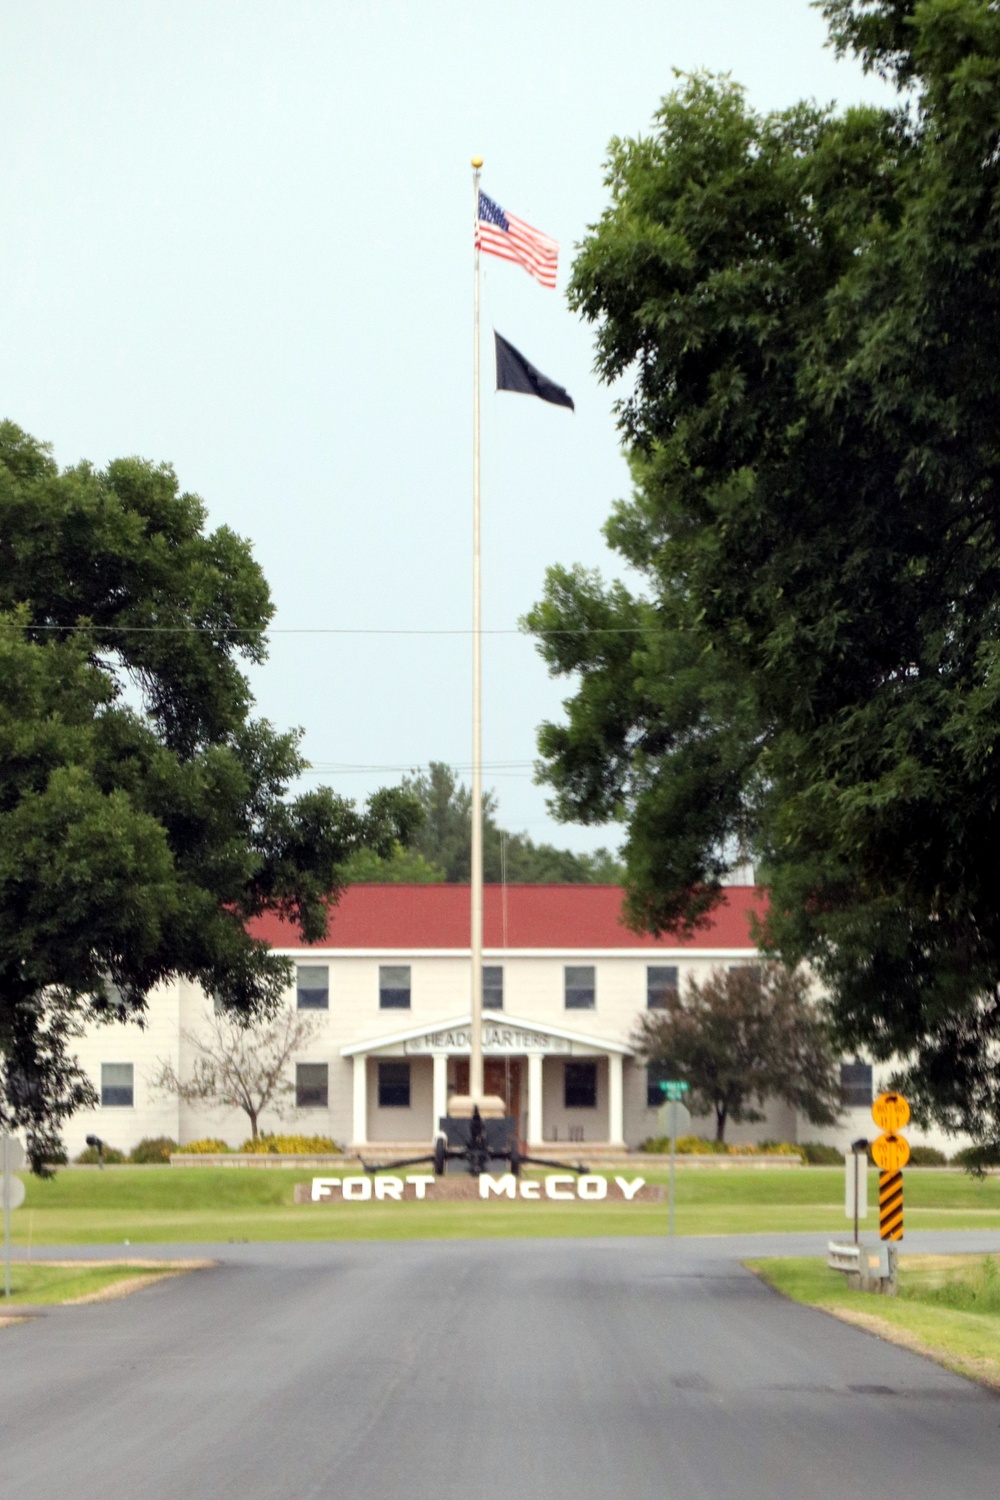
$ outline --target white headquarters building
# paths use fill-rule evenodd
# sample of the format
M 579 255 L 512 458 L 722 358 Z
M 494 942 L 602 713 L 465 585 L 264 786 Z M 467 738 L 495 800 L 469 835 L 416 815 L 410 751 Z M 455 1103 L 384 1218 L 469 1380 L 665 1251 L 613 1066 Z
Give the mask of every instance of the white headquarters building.
M 617 887 L 584 885 L 486 887 L 483 1051 L 486 1092 L 503 1096 L 528 1148 L 584 1142 L 596 1148 L 633 1148 L 658 1131 L 659 1079 L 636 1055 L 632 1038 L 640 1014 L 662 1006 L 689 974 L 704 978 L 714 967 L 758 962 L 750 931 L 751 914 L 764 898 L 751 886 L 730 886 L 709 925 L 688 938 L 636 935 L 621 920 L 622 893 Z M 307 1050 L 293 1062 L 296 1107 L 282 1120 L 264 1113 L 261 1128 L 325 1136 L 374 1157 L 429 1144 L 450 1094 L 468 1091 L 470 1010 L 469 893 L 465 885 L 366 885 L 351 886 L 332 910 L 325 940 L 306 946 L 293 928 L 276 916 L 259 920 L 254 932 L 294 962 L 288 1005 L 310 1012 L 317 1024 Z M 199 987 L 179 978 L 151 996 L 147 1027 L 108 1025 L 90 1027 L 76 1049 L 101 1098 L 100 1107 L 74 1116 L 64 1134 L 72 1157 L 90 1133 L 125 1151 L 147 1136 L 170 1136 L 180 1143 L 215 1135 L 237 1147 L 249 1133 L 246 1115 L 188 1105 L 155 1092 L 150 1084 L 165 1060 L 184 1078 L 193 1065 L 189 1038 L 210 1025 L 213 1004 Z M 823 1131 L 776 1104 L 762 1125 L 728 1128 L 727 1139 L 823 1139 L 842 1146 L 871 1129 L 872 1068 L 857 1060 L 842 1069 L 847 1108 L 839 1126 Z M 695 1121 L 697 1133 L 712 1135 L 713 1124 Z

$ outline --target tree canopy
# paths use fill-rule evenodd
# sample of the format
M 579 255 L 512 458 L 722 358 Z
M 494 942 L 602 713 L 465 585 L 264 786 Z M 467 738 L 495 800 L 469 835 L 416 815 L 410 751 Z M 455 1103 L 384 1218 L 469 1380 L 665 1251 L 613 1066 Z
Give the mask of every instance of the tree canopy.
M 124 458 L 99 471 L 84 463 L 60 473 L 45 446 L 8 422 L 0 423 L 0 1127 L 26 1129 L 32 1162 L 37 1168 L 57 1149 L 59 1122 L 93 1098 L 93 1089 L 71 1055 L 73 1032 L 92 1017 L 141 1021 L 152 988 L 177 973 L 202 983 L 237 1018 L 272 1014 L 287 981 L 289 966 L 248 935 L 246 921 L 270 906 L 288 916 L 308 940 L 325 931 L 328 900 L 337 898 L 339 865 L 362 846 L 384 853 L 408 838 L 420 814 L 413 799 L 395 789 L 378 792 L 362 812 L 324 787 L 291 797 L 288 788 L 304 767 L 297 735 L 251 717 L 252 697 L 240 663 L 263 661 L 272 608 L 265 580 L 246 542 L 225 527 L 207 533 L 202 501 L 180 490 L 171 468 Z
M 898 107 L 833 110 L 805 104 L 761 115 L 731 80 L 689 76 L 664 100 L 647 137 L 612 142 L 607 177 L 611 203 L 579 251 L 570 299 L 596 328 L 598 369 L 605 379 L 632 382 L 618 412 L 634 475 L 634 494 L 614 507 L 606 537 L 642 581 L 632 589 L 576 568 L 554 568 L 528 621 L 553 672 L 576 678 L 563 723 L 544 725 L 539 742 L 560 815 L 586 822 L 625 821 L 630 919 L 655 931 L 700 919 L 718 898 L 723 870 L 739 851 L 754 858 L 772 897 L 764 940 L 791 962 L 808 957 L 827 983 L 843 1044 L 907 1060 L 907 1085 L 922 1109 L 979 1137 L 1000 1131 L 1000 916 L 994 871 L 1000 827 L 1000 512 L 997 507 L 1000 307 L 1000 10 L 987 0 L 828 0 L 832 42 L 899 84 Z
M 696 1114 L 715 1114 L 717 1140 L 722 1143 L 728 1123 L 760 1122 L 767 1100 L 778 1099 L 805 1114 L 813 1124 L 834 1124 L 840 1113 L 840 1091 L 829 1025 L 810 998 L 808 975 L 774 963 L 716 968 L 702 982 L 690 977 L 682 999 L 675 991 L 662 1011 L 643 1013 L 634 1042 L 641 1054 L 651 1062 L 668 1066 L 672 1075 L 691 1085 L 690 1103 Z
M 419 770 L 402 779 L 403 790 L 414 798 L 423 815 L 407 849 L 397 848 L 386 858 L 365 849 L 352 857 L 342 872 L 347 881 L 466 882 L 470 880 L 472 795 L 451 767 L 441 762 L 431 762 L 426 771 Z M 624 868 L 606 848 L 584 855 L 543 843 L 538 845 L 523 833 L 510 834 L 497 823 L 497 799 L 493 792 L 484 793 L 483 863 L 485 879 L 490 882 L 541 883 L 620 883 Z

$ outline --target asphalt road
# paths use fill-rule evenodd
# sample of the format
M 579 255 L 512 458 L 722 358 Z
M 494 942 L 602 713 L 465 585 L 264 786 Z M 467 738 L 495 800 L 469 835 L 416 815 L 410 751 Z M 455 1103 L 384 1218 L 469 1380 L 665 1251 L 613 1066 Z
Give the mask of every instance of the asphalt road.
M 766 1241 L 555 1240 L 221 1246 L 218 1268 L 161 1284 L 122 1301 L 67 1309 L 0 1331 L 0 1492 L 5 1500 L 403 1500 L 611 1500 L 849 1500 L 995 1500 L 1000 1488 L 1000 1400 L 926 1361 L 781 1298 L 739 1267 L 738 1255 L 771 1248 Z M 994 1235 L 922 1237 L 933 1242 L 996 1248 Z M 779 1241 L 786 1254 L 800 1248 L 797 1238 Z

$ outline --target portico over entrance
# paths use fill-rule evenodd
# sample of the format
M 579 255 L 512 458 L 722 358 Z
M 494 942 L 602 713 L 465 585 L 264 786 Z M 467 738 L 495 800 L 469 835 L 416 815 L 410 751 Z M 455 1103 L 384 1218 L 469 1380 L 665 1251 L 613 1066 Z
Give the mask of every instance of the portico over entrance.
M 621 1042 L 507 1016 L 483 1019 L 482 1036 L 487 1091 L 503 1096 L 511 1113 L 518 1119 L 520 1136 L 529 1148 L 541 1146 L 547 1139 L 575 1139 L 624 1146 L 623 1063 L 632 1050 Z M 353 1061 L 353 1147 L 365 1146 L 370 1140 L 431 1141 L 446 1110 L 449 1093 L 467 1091 L 471 1020 L 468 1015 L 344 1046 L 340 1055 Z

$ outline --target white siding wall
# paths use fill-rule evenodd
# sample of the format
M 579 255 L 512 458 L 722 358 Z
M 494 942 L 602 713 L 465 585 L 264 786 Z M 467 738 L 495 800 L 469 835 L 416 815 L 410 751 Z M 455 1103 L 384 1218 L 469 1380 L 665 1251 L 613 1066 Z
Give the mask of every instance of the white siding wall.
M 284 1120 L 265 1112 L 260 1128 L 326 1135 L 344 1144 L 352 1139 L 353 1059 L 340 1057 L 340 1048 L 454 1020 L 469 1012 L 469 963 L 465 955 L 323 953 L 314 950 L 294 955 L 301 962 L 330 965 L 329 1010 L 308 1012 L 317 1022 L 317 1034 L 295 1061 L 327 1063 L 329 1071 L 329 1107 L 289 1110 Z M 91 1027 L 78 1044 L 78 1056 L 99 1090 L 102 1062 L 131 1062 L 134 1068 L 135 1098 L 133 1108 L 107 1107 L 81 1113 L 66 1126 L 65 1139 L 71 1157 L 81 1150 L 89 1132 L 126 1151 L 146 1136 L 167 1135 L 182 1142 L 210 1135 L 237 1146 L 250 1134 L 247 1117 L 238 1111 L 220 1112 L 153 1095 L 149 1085 L 161 1059 L 168 1059 L 184 1074 L 190 1070 L 191 1056 L 180 1035 L 206 1026 L 212 1010 L 201 989 L 184 980 L 159 989 L 150 1001 L 147 1026 Z M 549 954 L 487 953 L 485 961 L 504 965 L 504 1014 L 545 1027 L 563 1028 L 590 1040 L 628 1044 L 646 1004 L 646 969 L 649 964 L 677 964 L 682 989 L 687 975 L 704 978 L 714 966 L 738 962 L 741 955 L 680 953 L 654 950 L 599 957 L 586 952 Z M 411 1108 L 379 1109 L 375 1059 L 368 1062 L 368 1136 L 371 1141 L 427 1141 L 431 1134 L 432 1062 L 427 1056 L 411 1058 Z M 582 1128 L 585 1142 L 608 1138 L 608 1071 L 606 1057 L 599 1057 L 597 1108 L 566 1110 L 564 1103 L 564 1057 L 548 1056 L 543 1068 L 543 1133 L 547 1140 L 567 1141 L 572 1127 Z M 818 1128 L 776 1104 L 761 1125 L 727 1127 L 728 1141 L 771 1139 L 825 1140 L 843 1149 L 852 1139 L 877 1133 L 866 1109 L 846 1113 L 838 1127 Z M 639 1061 L 625 1058 L 623 1079 L 625 1139 L 632 1146 L 659 1132 L 655 1110 L 646 1104 L 646 1070 Z M 564 966 L 591 963 L 596 971 L 596 1002 L 594 1010 L 566 1010 L 564 999 Z M 411 970 L 411 1008 L 379 1009 L 379 966 L 409 963 Z M 950 1153 L 966 1142 L 914 1131 L 906 1132 L 912 1143 L 927 1141 Z M 521 1060 L 521 1123 L 527 1112 L 527 1063 Z M 713 1136 L 714 1119 L 694 1120 L 695 1133 Z M 888 1083 L 888 1067 L 875 1071 L 875 1091 Z M 294 986 L 287 999 L 295 1005 Z

